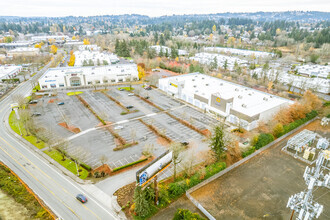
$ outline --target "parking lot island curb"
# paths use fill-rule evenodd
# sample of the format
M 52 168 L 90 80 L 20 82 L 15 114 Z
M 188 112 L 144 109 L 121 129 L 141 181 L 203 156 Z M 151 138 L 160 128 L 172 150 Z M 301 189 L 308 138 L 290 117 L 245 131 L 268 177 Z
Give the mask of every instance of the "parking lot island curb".
M 51 158 L 39 149 L 29 142 L 16 133 L 10 128 L 8 118 L 9 118 L 10 110 L 11 109 L 9 109 L 3 120 L 6 128 L 13 136 L 22 143 L 25 145 L 23 146 L 28 146 L 29 150 L 30 150 L 36 153 L 47 161 L 48 163 L 53 165 L 58 169 L 64 174 L 69 177 L 76 182 L 82 184 L 88 184 L 92 182 L 88 180 L 83 180 L 79 178 L 71 172 L 70 171 L 66 169 L 53 159 Z

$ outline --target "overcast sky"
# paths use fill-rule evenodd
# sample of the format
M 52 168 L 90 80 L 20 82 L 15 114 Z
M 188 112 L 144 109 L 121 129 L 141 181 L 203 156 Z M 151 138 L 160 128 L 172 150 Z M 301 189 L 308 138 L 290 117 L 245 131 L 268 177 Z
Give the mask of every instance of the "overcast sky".
M 130 14 L 140 14 L 154 17 L 156 16 L 178 14 L 202 14 L 228 12 L 245 12 L 268 11 L 291 11 L 296 10 L 301 11 L 323 11 L 330 12 L 330 0 L 0 0 L 0 16 L 46 16 L 50 17 L 57 16 L 67 16 L 71 15 L 76 16 L 107 15 Z

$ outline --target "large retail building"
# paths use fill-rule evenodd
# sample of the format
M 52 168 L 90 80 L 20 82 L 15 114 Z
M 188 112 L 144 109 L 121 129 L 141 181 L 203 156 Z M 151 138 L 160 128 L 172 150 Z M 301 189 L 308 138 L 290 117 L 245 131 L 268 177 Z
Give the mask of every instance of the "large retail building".
M 257 127 L 259 121 L 269 121 L 275 113 L 282 108 L 293 103 L 292 101 L 260 91 L 206 75 L 198 73 L 191 73 L 177 76 L 159 79 L 159 88 L 168 94 L 192 104 L 197 107 L 209 112 L 226 118 L 227 121 L 235 125 L 240 126 L 247 130 L 251 130 Z
M 74 87 L 91 85 L 96 84 L 109 84 L 128 81 L 133 81 L 138 80 L 138 73 L 136 64 L 115 64 L 117 65 L 99 66 L 77 67 L 68 67 L 52 68 L 46 71 L 39 80 L 40 88 L 43 89 L 52 89 L 68 87 Z

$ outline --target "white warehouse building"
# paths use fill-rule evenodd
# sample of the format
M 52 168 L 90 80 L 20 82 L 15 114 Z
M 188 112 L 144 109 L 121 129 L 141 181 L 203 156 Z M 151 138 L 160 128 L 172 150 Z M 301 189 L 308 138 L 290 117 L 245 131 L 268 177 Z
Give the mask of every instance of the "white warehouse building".
M 106 65 L 118 63 L 120 61 L 116 54 L 111 53 L 107 53 L 103 52 L 103 53 L 96 51 L 92 51 L 84 50 L 82 51 L 76 51 L 74 52 L 75 58 L 75 62 L 74 66 L 84 66 L 84 62 L 86 66 L 90 64 L 90 61 L 92 65 Z M 85 46 L 87 45 L 82 45 Z
M 177 76 L 159 79 L 159 88 L 168 94 L 192 104 L 197 107 L 209 112 L 226 118 L 227 121 L 235 125 L 240 126 L 247 130 L 251 130 L 257 127 L 260 120 L 265 121 L 270 120 L 275 113 L 282 108 L 293 103 L 292 101 L 276 96 L 236 84 L 210 76 L 198 73 L 191 73 Z
M 70 87 L 74 87 L 91 85 L 96 84 L 109 84 L 122 82 L 129 81 L 134 81 L 138 80 L 138 73 L 136 64 L 116 64 L 118 65 L 102 66 L 74 67 L 69 67 L 53 68 L 49 69 L 41 76 L 39 80 L 39 84 L 41 89 L 52 89 Z
M 207 53 L 201 52 L 203 53 L 196 53 L 194 57 L 190 57 L 189 59 L 195 61 L 196 61 L 202 64 L 206 64 L 209 65 L 216 60 L 217 62 L 218 67 L 224 68 L 224 65 L 227 60 L 227 69 L 232 70 L 234 69 L 235 63 L 236 62 L 241 66 L 246 66 L 248 62 L 248 61 L 240 59 L 236 57 L 233 57 L 220 54 Z
M 0 80 L 4 79 L 8 79 L 13 78 L 19 74 L 22 70 L 22 66 L 8 65 L 0 65 Z

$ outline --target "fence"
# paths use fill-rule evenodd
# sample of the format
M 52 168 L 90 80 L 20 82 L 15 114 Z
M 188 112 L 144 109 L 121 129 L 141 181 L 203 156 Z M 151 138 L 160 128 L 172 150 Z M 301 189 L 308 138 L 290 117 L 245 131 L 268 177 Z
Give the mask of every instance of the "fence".
M 246 162 L 253 157 L 257 155 L 266 150 L 275 144 L 276 144 L 280 142 L 297 131 L 298 130 L 309 124 L 319 118 L 315 116 L 315 118 L 303 124 L 291 131 L 277 139 L 263 147 L 256 151 L 250 155 L 235 163 L 229 167 L 210 178 L 193 187 L 186 191 L 186 195 L 189 200 L 203 213 L 211 220 L 215 220 L 215 219 L 201 204 L 189 194 L 193 192 L 204 186 L 214 180 L 227 173 L 237 167 Z

